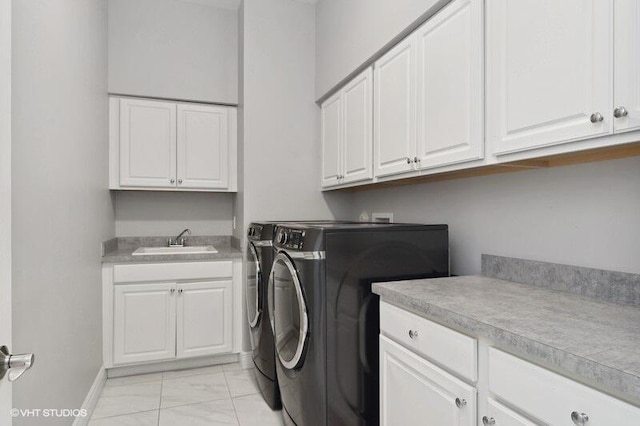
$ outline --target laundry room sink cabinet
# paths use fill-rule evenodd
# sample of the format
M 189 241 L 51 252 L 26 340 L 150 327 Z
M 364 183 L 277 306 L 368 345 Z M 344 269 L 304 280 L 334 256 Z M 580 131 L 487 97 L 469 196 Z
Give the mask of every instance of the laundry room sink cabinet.
M 103 275 L 104 360 L 106 368 L 144 363 L 237 353 L 242 340 L 235 335 L 234 325 L 240 322 L 236 317 L 239 312 L 235 305 L 240 295 L 238 278 L 242 262 L 216 261 L 155 264 L 104 265 Z

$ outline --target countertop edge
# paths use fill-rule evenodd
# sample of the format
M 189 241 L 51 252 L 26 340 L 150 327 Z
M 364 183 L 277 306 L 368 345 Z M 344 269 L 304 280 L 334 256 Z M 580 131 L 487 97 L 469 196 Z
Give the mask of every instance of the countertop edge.
M 406 310 L 419 316 L 456 330 L 471 337 L 487 339 L 497 348 L 513 354 L 533 363 L 635 405 L 640 407 L 640 377 L 630 373 L 610 367 L 600 363 L 532 339 L 514 333 L 466 316 L 458 312 L 442 308 L 434 304 L 421 300 L 419 305 L 415 302 L 415 298 L 386 288 L 381 284 L 374 283 L 371 290 L 380 296 L 382 301 Z M 610 384 L 602 384 L 605 377 Z

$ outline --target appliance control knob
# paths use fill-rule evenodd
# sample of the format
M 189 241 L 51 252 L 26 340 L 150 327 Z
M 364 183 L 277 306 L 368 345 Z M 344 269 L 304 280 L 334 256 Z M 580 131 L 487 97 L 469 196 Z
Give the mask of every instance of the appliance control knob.
M 285 244 L 287 242 L 288 238 L 287 234 L 284 232 L 282 232 L 279 237 L 278 243 L 279 242 L 281 244 Z

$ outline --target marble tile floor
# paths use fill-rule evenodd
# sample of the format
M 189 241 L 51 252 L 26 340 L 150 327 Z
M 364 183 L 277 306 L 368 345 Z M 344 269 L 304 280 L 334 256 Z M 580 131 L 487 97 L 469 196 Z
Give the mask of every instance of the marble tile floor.
M 262 398 L 257 386 L 253 369 L 242 370 L 238 363 L 209 367 L 108 379 L 102 392 L 88 426 L 211 426 L 226 425 L 249 426 L 283 426 L 281 411 L 272 411 Z

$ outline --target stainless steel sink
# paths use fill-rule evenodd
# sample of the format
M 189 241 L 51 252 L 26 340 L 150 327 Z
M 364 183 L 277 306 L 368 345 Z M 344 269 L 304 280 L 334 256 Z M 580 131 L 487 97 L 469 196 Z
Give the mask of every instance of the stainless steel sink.
M 217 253 L 217 250 L 212 246 L 183 246 L 179 247 L 141 247 L 135 250 L 132 255 L 136 256 L 143 255 L 166 255 L 189 254 L 210 254 Z

